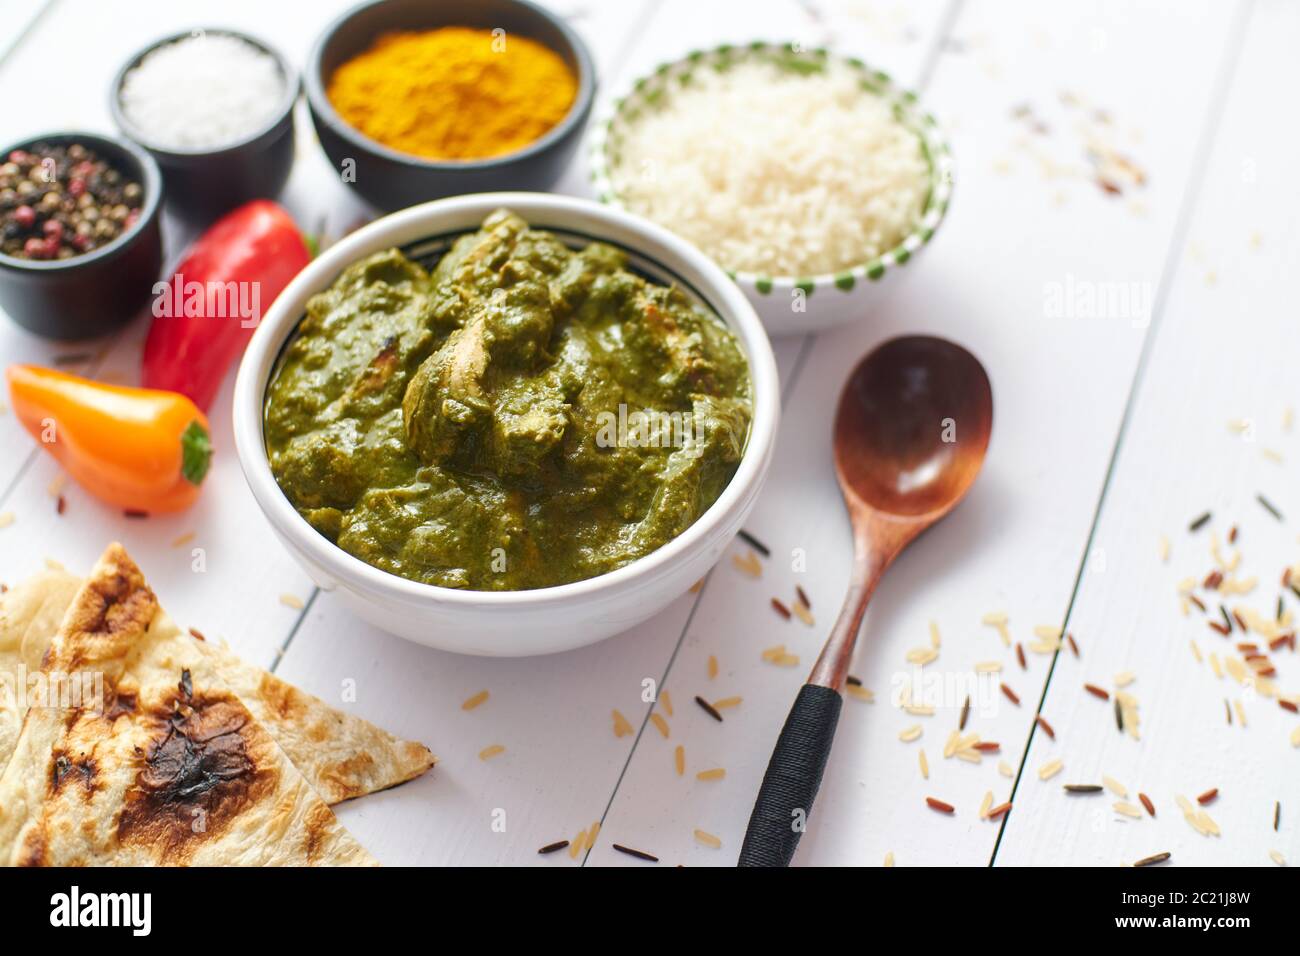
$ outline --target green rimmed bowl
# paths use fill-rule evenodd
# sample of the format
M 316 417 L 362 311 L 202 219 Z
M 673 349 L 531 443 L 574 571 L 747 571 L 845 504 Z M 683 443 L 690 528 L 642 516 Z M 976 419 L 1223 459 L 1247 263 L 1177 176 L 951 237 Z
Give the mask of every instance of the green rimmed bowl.
M 744 46 L 725 45 L 709 50 L 692 52 L 682 59 L 662 64 L 650 74 L 636 80 L 625 94 L 614 99 L 594 126 L 590 146 L 591 177 L 594 191 L 602 202 L 633 212 L 614 187 L 612 173 L 625 132 L 643 115 L 658 108 L 699 69 L 725 69 L 747 57 L 780 58 L 802 73 L 832 59 L 861 73 L 862 88 L 888 101 L 897 120 L 915 134 L 929 171 L 928 194 L 916 225 L 895 247 L 878 256 L 831 273 L 812 275 L 769 275 L 727 270 L 747 295 L 771 335 L 802 334 L 862 319 L 898 283 L 897 274 L 916 271 L 914 267 L 904 270 L 931 240 L 947 213 L 954 181 L 954 163 L 950 147 L 933 117 L 921 107 L 914 93 L 899 87 L 890 76 L 854 58 L 841 56 L 822 49 L 802 51 L 789 44 L 758 41 Z

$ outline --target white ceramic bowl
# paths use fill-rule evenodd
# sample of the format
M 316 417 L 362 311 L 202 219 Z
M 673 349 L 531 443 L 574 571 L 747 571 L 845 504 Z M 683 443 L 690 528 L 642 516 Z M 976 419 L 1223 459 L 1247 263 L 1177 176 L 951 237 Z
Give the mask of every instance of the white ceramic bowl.
M 838 56 L 823 49 L 794 51 L 789 44 L 759 41 L 743 46 L 728 45 L 691 53 L 677 61 L 662 64 L 648 76 L 636 78 L 624 95 L 614 98 L 594 124 L 590 143 L 591 185 L 601 201 L 618 208 L 626 208 L 610 178 L 624 131 L 664 97 L 688 81 L 694 70 L 721 69 L 748 56 L 777 54 L 814 60 L 836 59 L 861 74 L 861 84 L 889 102 L 897 119 L 917 136 L 929 166 L 929 193 L 918 224 L 898 245 L 875 258 L 829 274 L 772 276 L 737 271 L 732 277 L 744 290 L 771 335 L 802 334 L 865 319 L 874 307 L 901 282 L 902 276 L 916 270 L 901 268 L 914 260 L 933 237 L 947 211 L 954 181 L 954 163 L 950 147 L 934 118 L 920 106 L 915 94 L 898 86 L 888 74 L 872 68 L 856 58 Z
M 688 590 L 721 556 L 754 505 L 771 461 L 779 415 L 779 395 L 775 362 L 763 327 L 740 289 L 718 267 L 685 241 L 638 217 L 585 200 L 531 193 L 486 193 L 430 202 L 389 215 L 345 238 L 308 265 L 279 296 L 261 322 L 241 362 L 234 398 L 234 427 L 238 456 L 254 497 L 277 535 L 316 583 L 370 623 L 421 644 L 462 653 L 492 656 L 524 656 L 556 652 L 590 644 L 643 622 Z M 536 227 L 572 235 L 576 243 L 597 239 L 628 248 L 634 265 L 656 278 L 672 278 L 701 299 L 734 331 L 750 363 L 754 405 L 750 437 L 738 470 L 720 497 L 688 530 L 662 548 L 615 571 L 586 580 L 551 588 L 510 592 L 464 591 L 417 583 L 369 566 L 322 537 L 298 514 L 273 479 L 265 450 L 262 415 L 266 386 L 281 348 L 298 324 L 310 296 L 330 286 L 347 265 L 374 252 L 476 230 L 486 214 L 504 205 Z

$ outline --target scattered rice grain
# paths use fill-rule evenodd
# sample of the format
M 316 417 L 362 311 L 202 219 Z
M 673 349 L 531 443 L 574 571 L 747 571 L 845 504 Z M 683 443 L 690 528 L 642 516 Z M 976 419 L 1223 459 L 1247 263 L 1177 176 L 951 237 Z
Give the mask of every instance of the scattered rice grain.
M 693 831 L 696 842 L 713 849 L 720 849 L 722 846 L 722 841 L 717 836 L 697 828 Z

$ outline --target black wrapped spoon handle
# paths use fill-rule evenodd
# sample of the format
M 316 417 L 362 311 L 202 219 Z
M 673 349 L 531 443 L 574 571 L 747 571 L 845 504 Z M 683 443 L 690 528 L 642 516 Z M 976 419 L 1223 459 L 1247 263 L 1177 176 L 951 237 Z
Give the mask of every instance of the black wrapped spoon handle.
M 820 786 L 833 741 L 842 705 L 842 695 L 828 687 L 806 683 L 800 690 L 776 744 L 755 803 L 738 859 L 738 866 L 788 866 L 795 852 Z

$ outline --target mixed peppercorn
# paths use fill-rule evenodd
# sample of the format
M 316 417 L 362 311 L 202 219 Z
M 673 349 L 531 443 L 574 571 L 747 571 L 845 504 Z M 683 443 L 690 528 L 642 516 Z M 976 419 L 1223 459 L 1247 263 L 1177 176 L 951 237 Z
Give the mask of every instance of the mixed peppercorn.
M 85 254 L 112 241 L 136 224 L 141 214 L 144 196 L 142 187 L 84 145 L 75 143 L 64 146 L 39 144 L 27 150 L 13 150 L 0 166 L 0 251 L 11 256 L 33 260 L 59 260 Z

